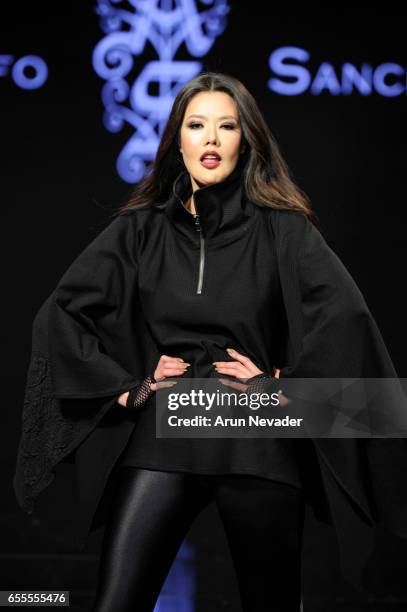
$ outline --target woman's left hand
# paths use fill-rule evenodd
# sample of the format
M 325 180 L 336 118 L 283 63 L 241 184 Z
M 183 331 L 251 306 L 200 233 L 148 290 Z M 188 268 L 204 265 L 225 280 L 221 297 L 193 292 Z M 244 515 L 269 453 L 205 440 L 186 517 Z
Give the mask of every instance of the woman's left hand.
M 226 349 L 228 353 L 236 361 L 218 361 L 213 363 L 217 372 L 236 377 L 236 378 L 245 380 L 263 372 L 253 362 L 250 358 L 241 354 L 237 351 L 233 349 Z

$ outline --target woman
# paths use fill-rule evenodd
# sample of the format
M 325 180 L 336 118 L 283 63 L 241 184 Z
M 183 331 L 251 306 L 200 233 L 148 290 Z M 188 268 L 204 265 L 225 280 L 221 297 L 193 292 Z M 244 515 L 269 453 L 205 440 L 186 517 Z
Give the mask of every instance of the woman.
M 388 497 L 372 470 L 384 450 L 379 441 L 320 439 L 157 438 L 155 434 L 155 394 L 160 385 L 169 387 L 182 377 L 219 377 L 227 386 L 244 383 L 249 392 L 261 389 L 264 382 L 293 377 L 392 377 L 397 376 L 379 332 L 356 285 L 316 228 L 309 201 L 293 181 L 253 97 L 239 81 L 227 75 L 203 73 L 185 85 L 177 95 L 150 174 L 135 188 L 133 196 L 112 222 L 71 265 L 37 315 L 33 328 L 33 352 L 28 376 L 22 439 L 14 485 L 21 505 L 30 512 L 37 494 L 51 482 L 57 462 L 75 460 L 81 512 L 82 538 L 92 529 L 106 523 L 94 611 L 152 610 L 171 563 L 194 518 L 212 499 L 216 502 L 226 532 L 237 575 L 243 609 L 299 610 L 301 597 L 301 546 L 305 500 L 312 504 L 316 517 L 335 526 L 345 575 L 359 587 L 373 545 L 375 523 L 382 523 L 403 537 L 407 530 L 404 520 L 388 520 Z M 45 449 L 29 435 L 35 429 L 54 440 L 53 449 Z M 394 491 L 399 494 L 404 475 L 394 481 Z M 406 451 L 402 440 L 397 448 L 401 454 Z

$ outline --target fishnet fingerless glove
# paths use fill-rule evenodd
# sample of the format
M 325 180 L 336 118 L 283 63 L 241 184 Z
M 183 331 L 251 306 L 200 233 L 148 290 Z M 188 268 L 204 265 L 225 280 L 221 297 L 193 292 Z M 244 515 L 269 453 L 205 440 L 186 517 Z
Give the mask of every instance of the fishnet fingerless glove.
M 141 409 L 145 404 L 150 397 L 154 394 L 154 390 L 151 389 L 151 384 L 156 382 L 153 376 L 147 376 L 141 384 L 136 386 L 129 390 L 128 397 L 126 401 L 126 407 L 133 410 Z
M 278 378 L 268 373 L 263 372 L 248 379 L 247 394 L 256 393 L 260 393 L 270 390 L 271 383 L 273 390 L 277 390 L 278 386 Z

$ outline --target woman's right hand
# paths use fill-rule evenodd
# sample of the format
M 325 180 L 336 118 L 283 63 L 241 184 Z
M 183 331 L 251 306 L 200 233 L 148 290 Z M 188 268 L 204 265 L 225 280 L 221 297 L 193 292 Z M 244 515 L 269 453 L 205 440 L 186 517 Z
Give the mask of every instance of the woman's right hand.
M 187 369 L 191 364 L 178 357 L 173 357 L 166 355 L 161 355 L 153 375 L 158 384 L 155 383 L 151 384 L 151 389 L 155 391 L 160 387 L 169 386 L 165 383 L 160 385 L 160 382 L 171 376 L 179 376 L 185 373 Z M 170 385 L 172 387 L 172 381 Z
M 175 385 L 177 381 L 162 382 L 168 377 L 173 376 L 182 375 L 190 365 L 181 358 L 162 355 L 160 358 L 156 368 L 154 371 L 153 376 L 157 383 L 151 383 L 150 387 L 152 391 L 156 391 L 158 388 L 171 387 Z M 129 392 L 125 392 L 119 396 L 116 400 L 118 404 L 125 407 L 127 402 Z

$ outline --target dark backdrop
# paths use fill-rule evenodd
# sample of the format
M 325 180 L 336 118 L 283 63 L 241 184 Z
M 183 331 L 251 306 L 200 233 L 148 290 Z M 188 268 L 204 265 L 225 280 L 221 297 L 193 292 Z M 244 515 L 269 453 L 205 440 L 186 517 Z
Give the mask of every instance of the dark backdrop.
M 91 59 L 94 46 L 103 36 L 94 8 L 95 1 L 72 2 L 14 2 L 2 6 L 0 52 L 18 57 L 33 53 L 46 59 L 49 70 L 48 82 L 38 90 L 26 91 L 16 86 L 10 75 L 0 78 L 1 192 L 3 224 L 3 329 L 3 389 L 2 432 L 3 499 L 0 518 L 3 544 L 0 588 L 66 588 L 77 593 L 76 606 L 87 600 L 94 586 L 99 539 L 90 544 L 88 554 L 77 555 L 67 539 L 75 527 L 75 507 L 72 474 L 66 465 L 63 487 L 57 482 L 42 496 L 43 514 L 29 519 L 17 508 L 11 484 L 18 439 L 26 370 L 28 366 L 32 317 L 72 260 L 109 221 L 110 212 L 124 200 L 132 187 L 118 177 L 114 162 L 132 132 L 128 129 L 113 135 L 103 127 L 102 81 L 94 72 Z M 405 94 L 395 97 L 351 95 L 285 96 L 274 94 L 266 87 L 271 74 L 267 59 L 274 49 L 287 45 L 304 48 L 312 55 L 307 66 L 314 75 L 321 62 L 330 61 L 338 71 L 346 60 L 358 66 L 366 61 L 374 67 L 386 61 L 406 64 L 405 25 L 398 7 L 389 3 L 379 9 L 325 5 L 309 13 L 292 7 L 283 12 L 279 4 L 258 1 L 238 2 L 231 0 L 227 29 L 216 40 L 207 56 L 199 59 L 207 69 L 230 73 L 242 80 L 256 98 L 276 138 L 296 180 L 311 198 L 329 244 L 344 262 L 364 294 L 381 331 L 400 377 L 406 375 L 406 359 L 404 354 L 406 298 L 404 290 L 404 273 L 406 202 Z M 209 511 L 195 524 L 191 538 L 200 542 L 200 581 L 212 580 L 211 600 L 203 609 L 238 609 L 232 569 L 217 517 Z M 330 601 L 330 609 L 360 609 L 340 606 L 341 598 L 352 602 L 357 596 L 343 583 L 337 568 L 332 535 L 318 527 L 318 536 L 325 535 L 315 556 L 314 531 L 307 534 L 305 546 L 305 593 L 310 602 Z M 53 501 L 59 495 L 66 496 L 66 516 L 55 516 Z M 176 58 L 190 59 L 182 46 Z M 207 539 L 208 530 L 219 535 L 214 542 Z M 219 572 L 208 571 L 213 563 L 218 563 Z M 388 601 L 381 609 L 392 610 Z M 141 68 L 144 56 L 137 59 Z M 322 585 L 328 574 L 332 579 Z

